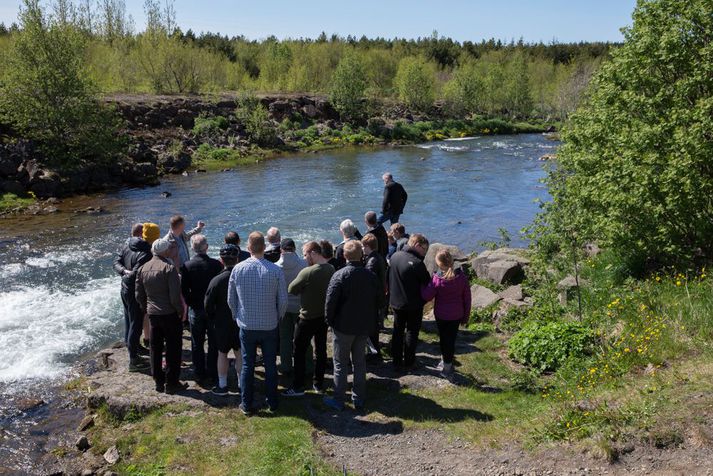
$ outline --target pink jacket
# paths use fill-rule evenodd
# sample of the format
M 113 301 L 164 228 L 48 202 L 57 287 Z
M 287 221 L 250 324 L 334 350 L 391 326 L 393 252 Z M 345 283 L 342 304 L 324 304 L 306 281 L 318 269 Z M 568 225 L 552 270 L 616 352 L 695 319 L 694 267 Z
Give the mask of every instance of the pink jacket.
M 471 294 L 468 280 L 464 273 L 457 269 L 455 278 L 447 280 L 438 274 L 434 274 L 430 283 L 423 287 L 421 292 L 423 299 L 427 302 L 435 298 L 434 313 L 436 319 L 442 320 L 468 322 L 471 309 Z

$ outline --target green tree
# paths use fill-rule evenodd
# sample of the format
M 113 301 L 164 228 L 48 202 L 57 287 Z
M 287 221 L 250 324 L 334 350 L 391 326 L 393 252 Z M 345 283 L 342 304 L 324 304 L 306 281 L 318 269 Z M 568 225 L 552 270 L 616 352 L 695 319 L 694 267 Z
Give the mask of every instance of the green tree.
M 581 240 L 596 240 L 620 255 L 634 272 L 645 264 L 677 264 L 702 254 L 709 259 L 713 256 L 713 135 L 713 19 L 709 0 L 641 0 L 635 10 L 633 26 L 626 30 L 624 45 L 613 51 L 611 60 L 603 65 L 592 81 L 586 101 L 573 115 L 563 134 L 564 143 L 558 154 L 558 164 L 548 177 L 552 201 L 545 205 L 537 235 L 542 243 L 574 234 Z
M 452 77 L 446 84 L 444 88 L 444 98 L 450 113 L 454 115 L 473 114 L 483 110 L 484 94 L 485 87 L 483 79 L 480 72 L 474 63 L 470 62 L 460 67 L 455 70 Z
M 341 114 L 347 118 L 357 118 L 364 114 L 362 101 L 367 85 L 367 79 L 363 64 L 360 59 L 353 54 L 348 54 L 342 58 L 332 76 L 330 92 L 330 98 L 334 106 Z
M 45 14 L 37 0 L 24 0 L 20 15 L 21 29 L 7 58 L 7 67 L 0 88 L 0 115 L 26 138 L 34 140 L 40 145 L 49 163 L 65 166 L 80 165 L 85 162 L 107 161 L 117 151 L 121 144 L 116 131 L 118 125 L 115 113 L 99 103 L 85 66 L 85 36 L 75 25 Z
M 533 104 L 527 60 L 522 53 L 518 53 L 510 62 L 505 86 L 506 90 L 506 108 L 512 117 L 528 117 L 532 111 Z
M 399 98 L 402 101 L 408 106 L 418 111 L 424 112 L 432 107 L 435 97 L 435 69 L 433 65 L 420 58 L 411 57 L 407 57 L 401 60 L 395 79 L 395 83 Z

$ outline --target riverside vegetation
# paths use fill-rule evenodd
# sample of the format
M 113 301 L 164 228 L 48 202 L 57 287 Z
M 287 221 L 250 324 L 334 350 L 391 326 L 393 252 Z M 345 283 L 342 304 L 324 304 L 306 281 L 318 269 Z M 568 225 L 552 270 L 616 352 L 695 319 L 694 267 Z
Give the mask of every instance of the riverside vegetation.
M 202 147 L 196 158 L 199 167 L 225 168 L 292 150 L 359 144 L 432 140 L 465 135 L 546 130 L 562 121 L 577 105 L 589 80 L 613 45 L 600 43 L 550 44 L 503 43 L 496 40 L 460 43 L 436 35 L 416 40 L 340 37 L 278 40 L 272 37 L 259 41 L 210 33 L 183 32 L 176 24 L 173 2 L 146 1 L 147 29 L 136 33 L 122 0 L 90 1 L 55 0 L 45 7 L 37 0 L 23 0 L 18 25 L 0 26 L 0 136 L 6 145 L 0 152 L 4 166 L 0 193 L 19 195 L 30 189 L 41 197 L 99 190 L 118 183 L 135 184 L 136 177 L 147 177 L 143 183 L 154 183 L 162 168 L 131 154 L 138 139 L 165 150 L 192 155 L 198 146 Z M 299 111 L 287 118 L 272 112 L 264 101 L 244 100 L 243 106 L 221 118 L 207 117 L 194 131 L 195 147 L 180 152 L 185 135 L 176 138 L 175 144 L 152 143 L 122 120 L 112 102 L 99 100 L 110 93 L 237 95 L 242 98 L 261 97 L 274 93 L 319 96 L 328 100 L 334 115 L 317 118 Z M 221 143 L 208 136 L 216 132 L 226 136 Z M 86 172 L 90 179 L 73 179 L 78 172 Z M 34 159 L 38 166 L 22 165 Z
M 468 447 L 447 456 L 453 469 L 488 472 L 543 469 L 580 471 L 598 462 L 611 472 L 643 472 L 668 469 L 693 474 L 708 471 L 713 448 L 713 291 L 710 277 L 710 171 L 712 116 L 713 17 L 707 0 L 641 0 L 635 10 L 633 26 L 625 31 L 625 42 L 595 75 L 585 100 L 563 128 L 564 143 L 548 181 L 553 196 L 529 231 L 533 243 L 522 291 L 529 298 L 527 306 L 510 306 L 505 299 L 473 311 L 464 342 L 480 351 L 458 352 L 460 382 L 438 386 L 421 374 L 395 392 L 388 378 L 371 379 L 368 390 L 373 405 L 360 420 L 366 428 L 381 428 L 383 439 L 349 438 L 349 444 L 363 451 L 353 472 L 375 472 L 393 459 L 393 447 L 386 453 L 377 449 L 403 434 L 410 436 L 399 449 L 415 447 L 414 459 L 423 454 L 437 468 L 445 448 L 466 440 Z M 123 458 L 113 467 L 127 474 L 221 473 L 268 474 L 342 474 L 325 436 L 331 427 L 322 420 L 317 401 L 286 402 L 278 416 L 248 420 L 229 407 L 196 412 L 176 404 L 145 413 L 136 411 L 118 417 L 102 408 L 89 435 L 96 455 L 115 444 Z M 501 283 L 486 282 L 473 276 L 471 281 L 497 292 L 508 291 Z M 532 449 L 525 456 L 507 451 L 513 445 Z M 437 336 L 426 331 L 424 350 Z M 447 435 L 443 440 L 433 437 L 433 428 Z

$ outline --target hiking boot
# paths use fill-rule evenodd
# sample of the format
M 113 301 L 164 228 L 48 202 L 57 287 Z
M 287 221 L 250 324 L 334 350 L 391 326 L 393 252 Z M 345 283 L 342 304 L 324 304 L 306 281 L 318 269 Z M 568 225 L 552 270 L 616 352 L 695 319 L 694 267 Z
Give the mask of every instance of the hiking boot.
M 304 390 L 290 388 L 281 393 L 283 397 L 301 397 L 305 395 Z
M 171 384 L 167 384 L 165 389 L 165 393 L 171 395 L 178 393 L 187 389 L 188 389 L 188 384 L 183 382 L 179 382 L 177 383 Z
M 147 370 L 150 368 L 150 364 L 146 361 L 139 358 L 135 358 L 130 360 L 128 371 L 133 373 L 134 372 L 142 372 Z
M 440 375 L 444 378 L 449 379 L 453 376 L 454 372 L 454 368 L 452 363 L 450 364 L 444 364 L 442 369 L 441 370 Z
M 344 410 L 344 404 L 334 398 L 330 397 L 324 397 L 323 402 L 325 405 L 336 411 L 340 411 L 340 412 Z
M 229 395 L 229 391 L 227 386 L 225 387 L 216 386 L 212 388 L 211 393 L 218 396 L 227 396 Z

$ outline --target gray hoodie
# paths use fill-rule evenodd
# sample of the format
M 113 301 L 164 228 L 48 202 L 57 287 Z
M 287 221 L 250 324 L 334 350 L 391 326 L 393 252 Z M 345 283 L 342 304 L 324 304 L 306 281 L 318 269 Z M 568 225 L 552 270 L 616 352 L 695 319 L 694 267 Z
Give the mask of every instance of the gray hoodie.
M 300 270 L 306 267 L 306 262 L 295 253 L 293 252 L 283 252 L 276 264 L 282 269 L 285 277 L 285 281 L 287 286 L 296 278 Z M 299 313 L 301 305 L 300 296 L 289 295 L 288 300 L 287 312 L 296 314 Z

